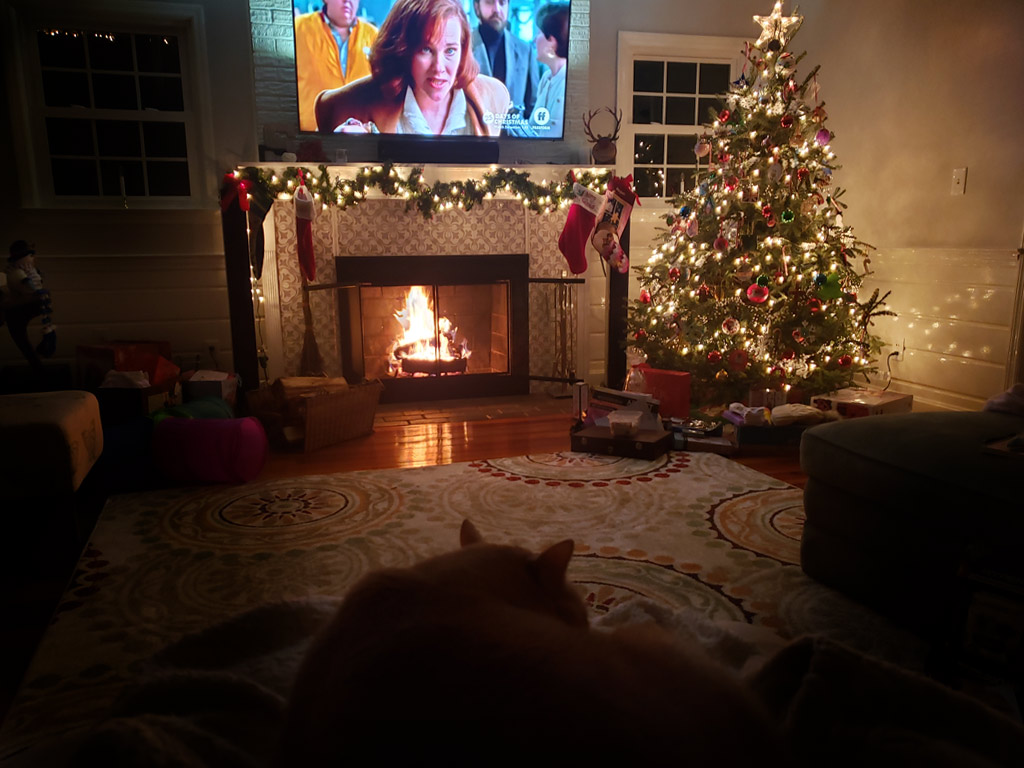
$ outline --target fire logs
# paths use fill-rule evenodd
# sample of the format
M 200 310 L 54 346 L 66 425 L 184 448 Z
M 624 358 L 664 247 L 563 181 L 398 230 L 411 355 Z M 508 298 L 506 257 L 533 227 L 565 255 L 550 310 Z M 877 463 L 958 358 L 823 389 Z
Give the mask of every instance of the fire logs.
M 450 373 L 465 373 L 467 369 L 467 358 L 458 358 L 449 360 L 441 359 L 402 358 L 401 363 L 402 372 L 408 375 L 419 373 L 434 375 Z

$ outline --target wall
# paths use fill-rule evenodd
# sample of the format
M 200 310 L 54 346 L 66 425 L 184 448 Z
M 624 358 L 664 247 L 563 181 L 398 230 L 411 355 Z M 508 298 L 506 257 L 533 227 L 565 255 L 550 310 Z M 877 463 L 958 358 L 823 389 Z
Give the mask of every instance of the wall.
M 952 0 L 934 0 L 926 4 L 910 0 L 801 0 L 798 11 L 805 18 L 793 45 L 794 52 L 808 51 L 799 72 L 820 64 L 819 81 L 835 138 L 832 145 L 843 168 L 835 174 L 836 185 L 847 190 L 845 219 L 859 238 L 877 247 L 866 289 L 892 290 L 891 307 L 901 314 L 897 321 L 880 322 L 877 330 L 901 349 L 906 337 L 906 354 L 893 364 L 894 389 L 914 393 L 920 406 L 936 408 L 977 408 L 990 395 L 1002 390 L 1014 321 L 1013 301 L 1024 217 L 1024 150 L 1019 127 L 1024 119 L 1024 49 L 1020 44 L 1024 5 L 1018 0 L 980 0 L 967 6 Z M 594 48 L 604 48 L 619 30 L 756 37 L 760 30 L 750 17 L 771 12 L 771 0 L 733 0 L 714 4 L 678 3 L 667 0 L 638 0 L 627 5 L 609 4 L 592 16 L 591 34 Z M 591 63 L 591 102 L 604 105 L 614 101 L 616 64 L 610 57 L 594 57 Z M 633 251 L 653 236 L 654 206 L 648 206 L 634 224 Z M 957 197 L 949 195 L 953 168 L 968 167 L 967 194 Z
M 218 358 L 223 367 L 231 364 L 230 334 L 219 211 L 216 201 L 217 185 L 223 171 L 256 158 L 247 0 L 202 0 L 195 2 L 133 0 L 131 10 L 152 6 L 202 8 L 202 43 L 208 65 L 203 80 L 207 90 L 211 139 L 204 165 L 209 195 L 203 208 L 186 210 L 148 210 L 114 207 L 103 209 L 36 209 L 21 207 L 24 181 L 18 178 L 16 155 L 21 150 L 14 142 L 8 119 L 0 120 L 0 163 L 8 171 L 6 184 L 0 186 L 0 241 L 4 248 L 15 239 L 35 241 L 38 264 L 52 294 L 58 341 L 55 363 L 73 362 L 76 345 L 120 339 L 160 339 L 170 341 L 175 359 L 190 368 L 198 357 L 205 368 L 214 365 L 206 350 L 208 340 L 218 341 Z M 0 330 L 0 367 L 24 363 L 6 331 Z M 10 88 L 4 77 L 0 101 L 7 107 Z M 124 3 L 91 1 L 93 6 L 126 7 Z M 59 11 L 61 2 L 49 4 Z M 18 117 L 12 105 L 11 119 Z

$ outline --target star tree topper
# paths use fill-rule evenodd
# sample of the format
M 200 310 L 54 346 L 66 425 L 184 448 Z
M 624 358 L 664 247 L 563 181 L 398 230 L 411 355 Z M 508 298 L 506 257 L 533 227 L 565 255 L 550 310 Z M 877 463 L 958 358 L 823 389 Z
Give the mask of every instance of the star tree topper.
M 782 0 L 777 0 L 771 14 L 767 16 L 754 15 L 752 19 L 762 27 L 762 33 L 754 45 L 759 48 L 776 38 L 783 47 L 789 38 L 796 32 L 802 22 L 803 18 L 799 15 L 787 16 L 782 16 Z

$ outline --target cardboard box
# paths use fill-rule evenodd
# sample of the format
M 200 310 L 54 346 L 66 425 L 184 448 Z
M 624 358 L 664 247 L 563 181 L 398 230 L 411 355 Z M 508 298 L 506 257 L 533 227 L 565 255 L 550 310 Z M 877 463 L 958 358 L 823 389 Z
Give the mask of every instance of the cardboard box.
M 686 372 L 666 370 L 653 368 L 646 364 L 638 366 L 643 372 L 646 383 L 646 391 L 660 402 L 660 415 L 665 418 L 688 418 L 690 413 L 690 374 Z
M 604 454 L 625 457 L 652 459 L 664 455 L 672 446 L 672 433 L 664 430 L 641 430 L 634 435 L 627 437 L 617 437 L 612 435 L 609 427 L 591 426 L 570 432 L 571 451 Z
M 812 406 L 824 411 L 836 411 L 844 418 L 889 414 L 908 413 L 912 410 L 913 396 L 899 393 L 863 388 L 846 388 L 833 393 L 812 397 Z
M 182 390 L 183 398 L 186 402 L 204 397 L 218 397 L 223 399 L 231 405 L 235 404 L 238 381 L 236 374 L 218 371 L 202 370 L 189 371 L 182 375 Z

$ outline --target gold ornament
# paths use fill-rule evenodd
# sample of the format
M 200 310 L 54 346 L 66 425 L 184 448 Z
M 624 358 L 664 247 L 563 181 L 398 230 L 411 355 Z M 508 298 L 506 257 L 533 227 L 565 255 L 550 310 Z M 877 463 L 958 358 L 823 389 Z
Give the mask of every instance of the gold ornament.
M 721 381 L 728 379 L 729 375 L 728 371 L 723 370 L 719 370 L 715 376 L 716 380 Z
M 782 16 L 782 0 L 777 0 L 771 14 L 767 16 L 754 15 L 752 19 L 762 27 L 762 32 L 759 38 L 755 43 L 755 47 L 760 48 L 766 43 L 774 39 L 778 40 L 781 46 L 785 46 L 787 41 L 795 34 L 802 22 L 802 17 L 797 15 L 786 17 Z

